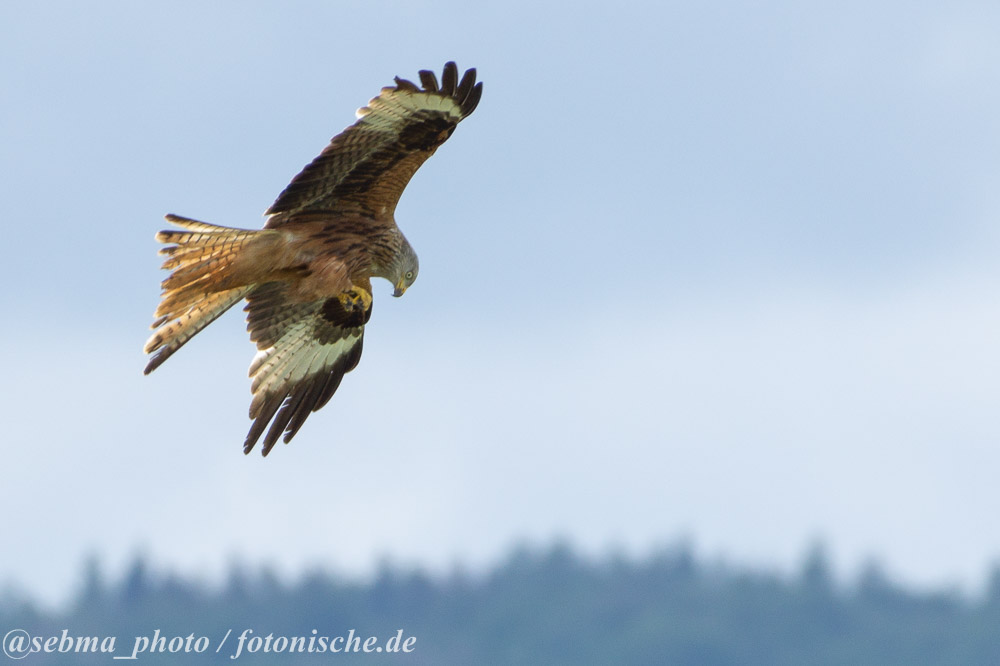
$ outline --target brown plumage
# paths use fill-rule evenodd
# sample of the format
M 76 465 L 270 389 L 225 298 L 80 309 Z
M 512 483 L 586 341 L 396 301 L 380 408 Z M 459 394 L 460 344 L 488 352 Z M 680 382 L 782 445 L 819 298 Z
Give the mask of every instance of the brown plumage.
M 259 351 L 250 368 L 253 397 L 249 413 L 253 423 L 243 446 L 247 454 L 263 434 L 262 454 L 267 455 L 283 432 L 287 444 L 310 414 L 324 405 L 361 358 L 364 328 L 372 312 L 371 279 L 378 276 L 392 281 L 398 297 L 414 282 L 418 271 L 417 256 L 395 223 L 394 212 L 401 193 L 417 169 L 450 136 L 459 122 L 475 110 L 483 90 L 471 68 L 459 80 L 455 62 L 446 63 L 440 86 L 433 72 L 419 71 L 420 85 L 399 78 L 357 112 L 359 120 L 332 139 L 329 145 L 293 179 L 268 210 L 264 230 L 249 230 L 221 227 L 173 215 L 165 218 L 183 230 L 160 231 L 155 238 L 168 245 L 159 252 L 167 256 L 162 268 L 173 271 L 162 283 L 163 293 L 145 350 L 152 355 L 144 373 L 152 372 L 196 334 L 239 301 L 246 299 L 248 330 Z

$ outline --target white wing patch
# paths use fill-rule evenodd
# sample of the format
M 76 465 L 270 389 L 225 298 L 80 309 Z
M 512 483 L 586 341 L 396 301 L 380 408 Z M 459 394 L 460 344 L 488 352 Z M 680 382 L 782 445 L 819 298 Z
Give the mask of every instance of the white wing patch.
M 382 131 L 388 131 L 411 117 L 414 112 L 431 111 L 444 113 L 457 122 L 463 118 L 461 106 L 455 99 L 437 93 L 415 92 L 388 87 L 382 89 L 382 93 L 369 101 L 368 105 L 358 109 L 356 115 L 365 124 Z
M 349 352 L 358 343 L 360 335 L 351 335 L 331 343 L 323 343 L 314 336 L 315 321 L 308 317 L 292 325 L 273 346 L 258 352 L 250 366 L 249 372 L 252 382 L 253 398 L 250 409 L 250 418 L 255 418 L 265 401 L 276 393 L 287 393 L 291 388 L 306 378 L 332 369 L 338 359 Z

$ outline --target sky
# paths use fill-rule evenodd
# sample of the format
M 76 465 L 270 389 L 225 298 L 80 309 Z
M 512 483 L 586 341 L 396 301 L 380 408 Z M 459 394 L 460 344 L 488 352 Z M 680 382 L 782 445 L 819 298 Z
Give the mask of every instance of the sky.
M 157 567 L 217 581 L 230 563 L 267 564 L 292 578 L 313 565 L 364 577 L 385 560 L 435 571 L 489 566 L 518 544 L 567 540 L 592 555 L 622 551 L 639 557 L 684 539 L 701 555 L 794 573 L 810 544 L 821 541 L 845 578 L 875 558 L 902 584 L 977 590 L 1000 555 L 1000 418 L 1000 43 L 1000 5 L 984 2 L 574 3 L 552 3 L 302 2 L 7 3 L 0 7 L 0 194 L 5 202 L 2 277 L 5 460 L 0 469 L 0 505 L 6 508 L 0 580 L 51 604 L 71 597 L 86 557 L 97 555 L 114 575 L 141 553 Z M 142 351 L 163 277 L 154 236 L 167 212 L 252 229 L 286 183 L 384 86 L 450 60 L 478 69 L 485 90 L 479 108 L 409 183 L 395 216 L 421 258 L 421 277 L 401 300 L 380 282 L 361 364 L 288 446 L 244 457 L 252 345 L 237 309 L 218 321 L 148 378 Z

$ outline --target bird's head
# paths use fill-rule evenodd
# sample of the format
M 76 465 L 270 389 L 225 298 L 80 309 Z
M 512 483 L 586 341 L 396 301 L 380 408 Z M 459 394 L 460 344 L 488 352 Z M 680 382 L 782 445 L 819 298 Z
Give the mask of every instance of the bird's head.
M 419 264 L 417 256 L 412 247 L 404 237 L 402 246 L 394 266 L 394 273 L 391 279 L 394 285 L 394 289 L 393 296 L 400 297 L 413 283 L 416 279 L 419 271 Z

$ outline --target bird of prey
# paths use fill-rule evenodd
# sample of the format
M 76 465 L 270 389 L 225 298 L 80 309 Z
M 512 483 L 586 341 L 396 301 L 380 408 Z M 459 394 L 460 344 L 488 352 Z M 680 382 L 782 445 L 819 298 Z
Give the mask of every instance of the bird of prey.
M 400 78 L 357 111 L 358 120 L 332 139 L 325 149 L 293 179 L 267 211 L 264 229 L 250 230 L 218 226 L 170 214 L 165 219 L 182 230 L 163 230 L 156 235 L 166 259 L 162 268 L 173 271 L 162 283 L 162 295 L 144 352 L 152 355 L 143 373 L 151 373 L 201 330 L 235 304 L 245 299 L 249 332 L 258 349 L 249 371 L 253 396 L 249 413 L 253 422 L 243 446 L 248 454 L 263 434 L 262 453 L 266 456 L 283 432 L 287 444 L 309 416 L 329 401 L 346 373 L 354 369 L 360 360 L 365 325 L 373 312 L 371 278 L 385 278 L 393 284 L 395 297 L 401 296 L 418 276 L 418 257 L 393 218 L 400 195 L 414 173 L 476 108 L 483 91 L 473 68 L 460 77 L 455 62 L 446 63 L 440 83 L 433 71 L 419 71 L 420 85 Z

